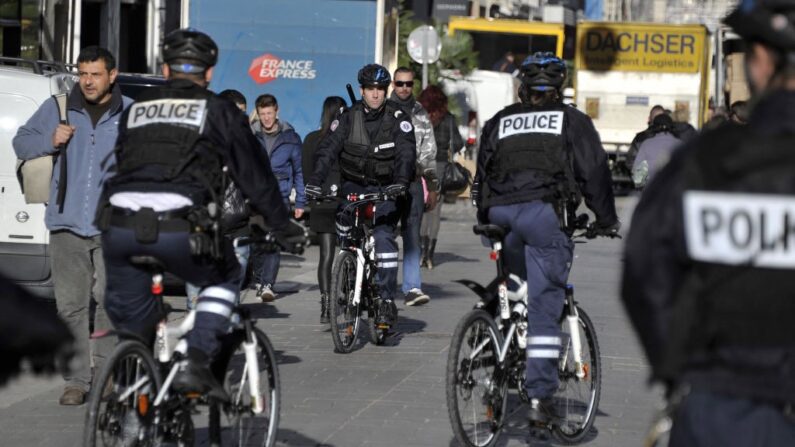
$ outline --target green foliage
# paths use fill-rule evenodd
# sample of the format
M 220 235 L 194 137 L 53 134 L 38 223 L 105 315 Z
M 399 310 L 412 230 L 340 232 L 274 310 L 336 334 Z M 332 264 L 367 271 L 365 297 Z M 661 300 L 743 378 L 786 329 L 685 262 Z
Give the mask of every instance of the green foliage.
M 441 70 L 450 69 L 459 70 L 464 76 L 477 68 L 477 54 L 474 50 L 472 38 L 468 33 L 458 32 L 453 36 L 449 36 L 437 25 L 436 29 L 442 43 L 442 49 L 439 60 L 435 63 L 428 65 L 428 84 L 438 84 L 442 77 Z M 413 61 L 406 50 L 408 37 L 411 32 L 418 27 L 425 24 L 413 18 L 413 12 L 404 8 L 402 0 L 400 0 L 398 59 L 398 66 L 406 66 L 413 70 L 418 81 L 414 86 L 414 96 L 418 96 L 422 88 L 421 84 L 422 74 L 422 65 Z

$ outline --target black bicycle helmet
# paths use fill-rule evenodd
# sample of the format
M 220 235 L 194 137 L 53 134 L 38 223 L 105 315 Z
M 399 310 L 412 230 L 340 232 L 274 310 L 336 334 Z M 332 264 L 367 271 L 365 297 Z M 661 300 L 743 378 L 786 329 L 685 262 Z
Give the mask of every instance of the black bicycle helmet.
M 200 72 L 205 70 L 210 67 L 214 66 L 217 62 L 219 50 L 215 42 L 206 34 L 191 28 L 186 28 L 173 31 L 166 35 L 163 41 L 162 48 L 162 55 L 164 62 L 168 64 L 174 70 L 186 72 Z M 172 65 L 172 63 L 179 60 L 194 62 L 181 64 Z
M 388 87 L 391 82 L 391 76 L 388 70 L 380 64 L 368 64 L 359 70 L 358 75 L 358 81 L 361 87 L 371 86 L 382 87 Z
M 749 41 L 756 41 L 778 49 L 785 52 L 795 52 L 795 0 L 743 0 L 734 11 L 724 19 L 724 23 L 731 27 L 737 34 Z
M 550 52 L 538 52 L 524 59 L 520 69 L 520 81 L 531 89 L 537 91 L 544 91 L 561 88 L 566 76 L 566 65 L 562 60 Z

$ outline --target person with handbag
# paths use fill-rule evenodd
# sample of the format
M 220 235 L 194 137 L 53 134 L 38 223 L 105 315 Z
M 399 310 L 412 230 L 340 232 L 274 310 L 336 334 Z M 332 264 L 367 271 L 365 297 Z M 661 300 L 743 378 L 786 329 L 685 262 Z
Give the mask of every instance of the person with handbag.
M 418 100 L 426 110 L 433 126 L 437 149 L 436 156 L 436 173 L 444 173 L 451 164 L 451 156 L 465 145 L 459 132 L 455 116 L 450 113 L 447 106 L 448 98 L 440 87 L 436 85 L 430 85 L 419 94 Z M 443 201 L 439 200 L 434 207 L 427 207 L 423 215 L 420 233 L 421 237 L 422 253 L 421 266 L 430 269 L 435 268 L 433 259 L 440 226 L 441 209 Z M 444 175 L 441 181 L 441 189 L 445 190 Z
M 309 218 L 309 228 L 317 234 L 319 249 L 319 257 L 317 274 L 321 297 L 320 324 L 328 324 L 330 320 L 329 310 L 330 305 L 332 269 L 337 243 L 336 215 L 339 203 L 332 201 L 317 201 L 312 203 Z M 303 144 L 302 164 L 303 172 L 310 173 L 314 172 L 317 149 L 324 136 L 331 131 L 332 125 L 342 113 L 348 110 L 345 100 L 338 96 L 329 96 L 324 101 L 320 124 L 320 128 L 306 135 Z M 339 165 L 335 160 L 331 166 L 329 174 L 321 186 L 323 194 L 334 195 L 339 189 L 341 182 Z
M 82 49 L 77 60 L 79 83 L 70 92 L 66 102 L 66 114 L 62 117 L 55 99 L 46 101 L 26 123 L 18 129 L 12 145 L 20 160 L 29 160 L 48 155 L 56 155 L 44 222 L 48 230 L 53 286 L 57 309 L 74 335 L 78 366 L 64 374 L 65 388 L 58 402 L 62 405 L 82 405 L 90 389 L 93 376 L 91 365 L 92 357 L 95 371 L 100 369 L 113 347 L 112 338 L 97 339 L 92 346 L 89 341 L 92 300 L 97 304 L 93 319 L 95 330 L 110 329 L 111 324 L 106 313 L 104 299 L 106 276 L 100 231 L 94 223 L 94 215 L 103 181 L 114 174 L 107 167 L 113 159 L 120 118 L 133 100 L 123 95 L 116 81 L 117 72 L 116 59 L 107 49 L 92 46 Z

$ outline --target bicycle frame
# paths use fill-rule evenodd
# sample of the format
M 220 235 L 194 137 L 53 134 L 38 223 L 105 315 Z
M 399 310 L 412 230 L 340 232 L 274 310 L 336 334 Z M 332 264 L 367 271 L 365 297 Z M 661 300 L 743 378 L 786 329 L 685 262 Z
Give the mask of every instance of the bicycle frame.
M 496 294 L 497 310 L 491 312 L 500 319 L 495 318 L 498 328 L 503 330 L 505 321 L 512 321 L 504 333 L 503 346 L 497 346 L 500 364 L 504 362 L 518 327 L 517 323 L 511 320 L 511 314 L 516 313 L 523 316 L 522 307 L 526 308 L 526 304 L 528 299 L 527 284 L 517 276 L 508 272 L 502 259 L 502 242 L 494 240 L 492 244 L 492 257 L 497 263 L 498 277 L 485 287 L 471 280 L 461 280 L 455 281 L 467 286 L 482 299 L 475 307 L 487 309 L 494 305 Z M 569 285 L 566 290 L 566 306 L 563 310 L 571 339 L 571 354 L 565 349 L 560 360 L 560 365 L 565 365 L 569 354 L 573 355 L 575 366 L 575 375 L 582 380 L 586 375 L 582 359 L 582 342 L 578 328 L 579 324 L 579 317 L 573 297 L 572 289 Z M 469 360 L 473 360 L 485 347 L 486 341 L 471 352 Z M 517 291 L 508 290 L 507 283 L 509 279 L 520 285 Z M 520 331 L 517 341 L 520 349 L 524 349 L 523 336 Z M 516 303 L 511 307 L 512 302 Z
M 194 328 L 196 314 L 196 310 L 192 309 L 187 314 L 184 320 L 177 327 L 167 327 L 167 317 L 158 323 L 155 341 L 155 357 L 163 364 L 173 363 L 165 380 L 154 401 L 155 408 L 159 407 L 165 399 L 178 370 L 178 363 L 173 361 L 177 352 L 179 357 L 186 355 L 188 346 L 184 336 Z M 243 322 L 246 335 L 246 340 L 242 343 L 245 359 L 244 370 L 242 376 L 242 382 L 234 401 L 239 402 L 247 378 L 250 390 L 258 390 L 260 385 L 259 368 L 259 362 L 256 354 L 257 350 L 257 339 L 254 334 L 250 319 L 244 318 Z M 152 275 L 152 291 L 156 298 L 162 304 L 162 286 L 163 276 L 160 272 Z M 140 379 L 121 394 L 118 401 L 121 402 L 147 384 L 149 380 L 145 377 Z M 252 400 L 252 411 L 256 414 L 260 414 L 266 409 L 262 397 L 258 392 L 252 392 L 250 396 Z M 179 340 L 172 349 L 169 341 L 172 337 Z

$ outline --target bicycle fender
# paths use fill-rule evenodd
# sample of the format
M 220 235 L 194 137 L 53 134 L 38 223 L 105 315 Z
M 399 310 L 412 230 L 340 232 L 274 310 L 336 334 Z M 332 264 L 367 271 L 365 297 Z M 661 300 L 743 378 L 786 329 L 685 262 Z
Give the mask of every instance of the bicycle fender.
M 474 281 L 466 279 L 452 281 L 461 284 L 465 286 L 471 290 L 477 295 L 484 301 L 488 301 L 490 295 L 487 289 L 481 285 Z

